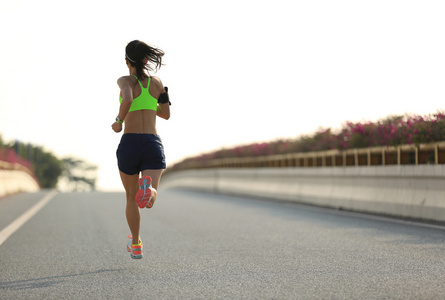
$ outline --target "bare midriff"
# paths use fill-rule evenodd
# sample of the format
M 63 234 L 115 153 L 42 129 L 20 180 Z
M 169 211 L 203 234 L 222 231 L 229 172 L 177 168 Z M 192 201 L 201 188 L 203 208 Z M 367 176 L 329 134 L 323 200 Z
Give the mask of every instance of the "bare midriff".
M 129 112 L 125 118 L 125 124 L 124 133 L 128 133 L 157 134 L 156 125 L 156 116 L 157 112 L 153 110 L 139 110 L 135 111 Z

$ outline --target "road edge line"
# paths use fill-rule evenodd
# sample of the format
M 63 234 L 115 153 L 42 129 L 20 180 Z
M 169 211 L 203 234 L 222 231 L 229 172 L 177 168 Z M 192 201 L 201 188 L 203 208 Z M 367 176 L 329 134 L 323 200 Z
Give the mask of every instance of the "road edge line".
M 20 216 L 7 226 L 0 231 L 0 246 L 13 234 L 28 221 L 44 207 L 49 201 L 53 199 L 57 192 L 56 190 L 52 190 L 51 192 L 46 195 L 37 203 Z

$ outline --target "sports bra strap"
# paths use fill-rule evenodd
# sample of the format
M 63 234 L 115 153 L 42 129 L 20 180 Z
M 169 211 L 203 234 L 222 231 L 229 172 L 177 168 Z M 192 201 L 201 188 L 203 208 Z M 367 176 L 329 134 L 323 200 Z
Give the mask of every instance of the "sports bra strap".
M 157 106 L 158 100 L 151 96 L 149 92 L 149 87 L 151 79 L 149 75 L 148 80 L 147 88 L 144 88 L 142 84 L 139 80 L 137 76 L 133 75 L 138 81 L 139 84 L 141 88 L 141 93 L 138 97 L 134 98 L 130 107 L 129 112 L 140 110 L 152 110 L 157 111 Z M 119 97 L 121 104 L 123 100 L 122 97 Z
M 139 84 L 141 88 L 141 90 L 146 89 L 148 90 L 150 84 L 151 78 L 149 75 L 148 78 L 147 88 L 144 88 L 142 84 L 139 80 L 137 76 L 135 75 L 131 75 L 133 76 L 137 79 Z

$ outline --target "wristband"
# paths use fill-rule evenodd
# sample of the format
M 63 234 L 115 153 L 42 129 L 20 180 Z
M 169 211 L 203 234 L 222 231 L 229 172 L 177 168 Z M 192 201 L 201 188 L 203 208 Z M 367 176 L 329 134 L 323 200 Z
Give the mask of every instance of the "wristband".
M 120 119 L 118 115 L 116 118 L 116 122 L 120 124 L 124 123 L 122 122 L 124 121 Z

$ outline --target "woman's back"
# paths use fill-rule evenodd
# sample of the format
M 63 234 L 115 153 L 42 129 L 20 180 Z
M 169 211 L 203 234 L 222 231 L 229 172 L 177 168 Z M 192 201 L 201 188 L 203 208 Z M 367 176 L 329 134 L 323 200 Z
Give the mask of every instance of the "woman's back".
M 132 99 L 132 105 L 125 119 L 125 128 L 124 133 L 142 133 L 157 134 L 156 126 L 157 106 L 157 100 L 164 89 L 160 80 L 156 77 L 150 77 L 140 80 L 139 80 L 134 76 L 124 76 L 118 80 L 123 81 L 122 85 L 131 89 Z M 147 103 L 142 103 L 142 101 L 148 102 L 150 101 L 155 102 L 151 104 Z M 123 97 L 121 88 L 121 99 Z

